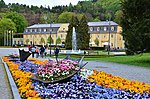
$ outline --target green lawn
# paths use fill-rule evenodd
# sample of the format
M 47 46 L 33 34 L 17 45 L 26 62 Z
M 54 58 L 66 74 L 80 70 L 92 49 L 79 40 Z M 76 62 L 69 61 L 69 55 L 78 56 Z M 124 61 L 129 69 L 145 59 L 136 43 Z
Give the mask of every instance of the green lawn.
M 99 52 L 99 54 L 91 55 L 86 55 L 84 59 L 84 60 L 91 61 L 89 60 L 100 61 L 111 62 L 123 64 L 132 65 L 144 67 L 146 67 L 150 68 L 150 53 L 146 53 L 138 55 L 130 56 L 116 56 L 112 55 L 108 56 L 107 53 L 108 52 Z M 69 55 L 72 56 L 70 57 L 74 59 L 79 58 L 84 55 Z M 67 55 L 63 55 L 59 54 L 58 58 L 65 58 L 66 56 Z
M 95 60 L 99 61 L 112 62 L 123 64 L 133 65 L 145 67 L 149 67 L 150 69 L 150 53 L 145 53 L 141 55 L 127 56 L 114 56 L 108 57 L 108 56 L 96 58 L 85 58 L 85 60 Z

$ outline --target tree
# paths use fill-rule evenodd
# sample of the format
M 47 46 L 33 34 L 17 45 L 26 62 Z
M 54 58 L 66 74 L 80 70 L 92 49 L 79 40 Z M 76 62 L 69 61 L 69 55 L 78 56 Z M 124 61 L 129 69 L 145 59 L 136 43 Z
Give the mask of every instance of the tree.
M 40 41 L 43 45 L 45 42 L 45 41 L 43 37 L 42 36 Z
M 28 44 L 30 40 L 28 39 L 26 39 L 26 44 Z
M 80 19 L 80 24 L 77 26 L 79 27 L 77 33 L 77 43 L 78 49 L 85 49 L 89 48 L 90 36 L 90 34 L 88 32 L 88 24 L 87 19 L 85 15 L 84 14 L 81 20 Z
M 11 20 L 6 18 L 2 18 L 0 21 L 0 38 L 1 40 L 0 45 L 4 45 L 4 41 L 6 33 L 9 31 L 13 31 L 15 34 L 16 30 L 15 23 Z
M 72 37 L 73 27 L 75 27 L 76 31 L 75 29 L 76 33 L 78 33 L 78 29 L 76 28 L 78 28 L 78 24 L 79 24 L 78 20 L 76 16 L 72 16 L 71 20 L 69 24 L 67 33 L 66 37 L 65 44 L 66 49 L 72 49 Z M 78 47 L 78 44 L 77 45 Z
M 150 27 L 149 29 L 150 23 L 150 8 L 150 4 L 149 0 L 123 0 L 122 3 L 122 8 L 123 14 L 121 24 L 123 28 L 123 37 L 125 41 L 125 46 L 127 49 L 127 54 L 136 54 L 144 52 L 150 50 L 150 44 L 149 46 L 150 36 Z
M 55 42 L 54 41 L 50 35 L 47 40 L 47 43 L 51 44 Z
M 97 46 L 99 45 L 99 39 L 97 37 L 94 41 Z
M 122 10 L 118 10 L 115 14 L 115 18 L 114 21 L 119 24 L 121 24 L 121 20 L 123 19 L 121 19 L 123 14 Z
M 61 44 L 61 40 L 59 36 L 56 40 L 57 45 L 58 44 Z
M 11 13 L 7 13 L 5 17 L 11 19 L 16 25 L 17 32 L 16 30 L 17 33 L 23 32 L 25 27 L 27 26 L 27 22 L 25 18 L 23 18 L 25 17 L 20 14 L 16 12 L 9 12 Z
M 59 15 L 58 20 L 58 22 L 63 23 L 69 23 L 71 20 L 72 16 L 76 15 L 72 12 L 63 12 L 63 13 Z

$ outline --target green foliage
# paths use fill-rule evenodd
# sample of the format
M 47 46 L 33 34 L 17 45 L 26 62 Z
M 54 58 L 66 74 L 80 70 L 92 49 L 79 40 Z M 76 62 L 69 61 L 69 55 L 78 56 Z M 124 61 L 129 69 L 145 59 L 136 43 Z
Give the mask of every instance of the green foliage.
M 125 41 L 125 47 L 132 53 L 130 54 L 136 53 L 136 54 L 144 52 L 150 50 L 150 44 L 149 46 L 150 36 L 150 27 L 149 29 L 150 23 L 150 8 L 150 4 L 149 0 L 123 0 L 122 3 L 122 8 L 123 14 L 121 23 L 123 28 L 123 37 Z
M 42 37 L 40 41 L 43 45 L 45 42 L 44 38 Z
M 16 29 L 15 24 L 11 19 L 6 18 L 2 18 L 0 21 L 0 30 L 6 31 L 9 30 L 13 30 L 15 33 Z
M 121 19 L 123 15 L 123 14 L 122 10 L 118 10 L 115 14 L 115 18 L 114 21 L 119 24 L 121 24 L 121 20 L 123 19 Z
M 59 15 L 58 20 L 58 22 L 63 23 L 69 23 L 71 20 L 72 16 L 76 15 L 72 12 L 63 12 L 63 13 Z
M 77 30 L 78 28 L 77 33 L 77 45 L 78 49 L 85 49 L 89 48 L 89 46 L 90 34 L 88 32 L 88 27 L 87 22 L 88 24 L 87 19 L 85 15 L 83 15 L 82 20 L 81 18 L 79 25 L 78 23 L 78 27 Z
M 2 18 L 0 21 L 0 38 L 1 40 L 0 45 L 3 45 L 4 44 L 3 40 L 4 42 L 4 34 L 9 31 L 11 31 L 15 32 L 16 30 L 15 23 L 11 20 L 6 18 Z
M 97 37 L 94 41 L 97 46 L 99 45 L 99 39 Z
M 54 41 L 52 37 L 50 35 L 47 40 L 47 43 L 52 44 L 54 43 Z
M 28 39 L 26 39 L 26 44 L 28 44 L 30 40 Z
M 107 17 L 107 13 L 111 12 L 112 19 L 110 20 L 114 20 L 116 11 L 120 10 L 120 1 L 122 0 L 91 0 L 79 1 L 77 5 L 72 5 L 70 2 L 69 6 L 53 6 L 51 10 L 49 6 L 48 7 L 44 7 L 41 5 L 40 7 L 31 5 L 31 6 L 23 4 L 15 3 L 9 3 L 7 6 L 3 0 L 1 0 L 0 5 L 0 12 L 15 12 L 20 13 L 25 16 L 28 21 L 29 25 L 32 25 L 36 23 L 48 23 L 50 22 L 50 16 L 51 14 L 51 22 L 56 23 L 60 22 L 65 23 L 67 22 L 68 23 L 70 22 L 71 18 L 70 14 L 68 14 L 65 12 L 80 14 L 84 14 L 87 16 L 87 20 L 90 21 L 94 21 L 99 20 L 104 21 L 109 19 L 105 18 Z M 43 15 L 45 15 L 46 13 L 48 18 L 46 21 L 43 19 Z M 79 20 L 81 19 L 79 18 L 78 18 Z M 49 14 L 47 14 L 48 12 Z
M 56 40 L 57 45 L 58 44 L 61 44 L 61 40 L 59 36 Z
M 66 36 L 65 45 L 66 49 L 72 49 L 72 35 L 73 29 L 72 31 L 73 27 L 74 22 L 73 24 L 74 17 L 72 16 L 70 23 L 68 27 L 67 35 Z
M 23 18 L 25 17 L 20 14 L 16 12 L 9 12 L 11 13 L 7 13 L 5 17 L 11 19 L 16 25 L 17 32 L 16 30 L 17 33 L 23 32 L 25 27 L 27 26 L 27 22 L 25 18 Z

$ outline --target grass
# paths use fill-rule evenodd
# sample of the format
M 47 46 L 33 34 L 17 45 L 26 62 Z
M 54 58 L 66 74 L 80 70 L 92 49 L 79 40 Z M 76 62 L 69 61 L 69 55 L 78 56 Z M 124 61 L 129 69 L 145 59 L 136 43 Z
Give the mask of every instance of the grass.
M 117 56 L 109 55 L 111 56 L 103 55 L 86 55 L 84 59 L 85 60 L 90 61 L 94 61 L 92 60 L 96 61 L 100 61 L 111 62 L 123 64 L 132 65 L 144 67 L 150 68 L 150 53 L 145 53 L 143 54 L 131 56 Z M 84 55 L 70 55 L 70 57 L 76 59 L 74 58 L 79 58 Z M 59 55 L 59 58 L 64 58 L 67 56 L 65 55 Z
M 150 68 L 150 53 L 145 53 L 143 54 L 131 56 L 109 56 L 108 58 L 108 56 L 96 58 L 86 58 L 85 56 L 85 60 L 95 60 L 100 61 L 111 62 L 123 64 L 132 65 L 144 67 L 146 67 Z

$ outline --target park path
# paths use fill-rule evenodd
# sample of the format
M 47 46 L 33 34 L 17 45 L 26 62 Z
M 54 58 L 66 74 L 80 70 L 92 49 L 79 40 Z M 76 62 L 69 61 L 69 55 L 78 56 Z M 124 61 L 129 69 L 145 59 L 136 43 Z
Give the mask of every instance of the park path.
M 148 83 L 150 86 L 150 68 L 148 68 L 136 66 L 127 65 L 115 63 L 108 62 L 94 61 L 88 61 L 88 64 L 84 67 L 88 69 L 92 69 L 92 70 L 94 69 L 99 71 L 103 71 L 107 73 L 109 73 L 113 75 L 118 76 L 129 79 L 130 80 L 136 80 L 142 82 Z
M 7 76 L 4 65 L 3 64 L 0 58 L 0 99 L 13 99 L 12 93 L 11 90 Z

